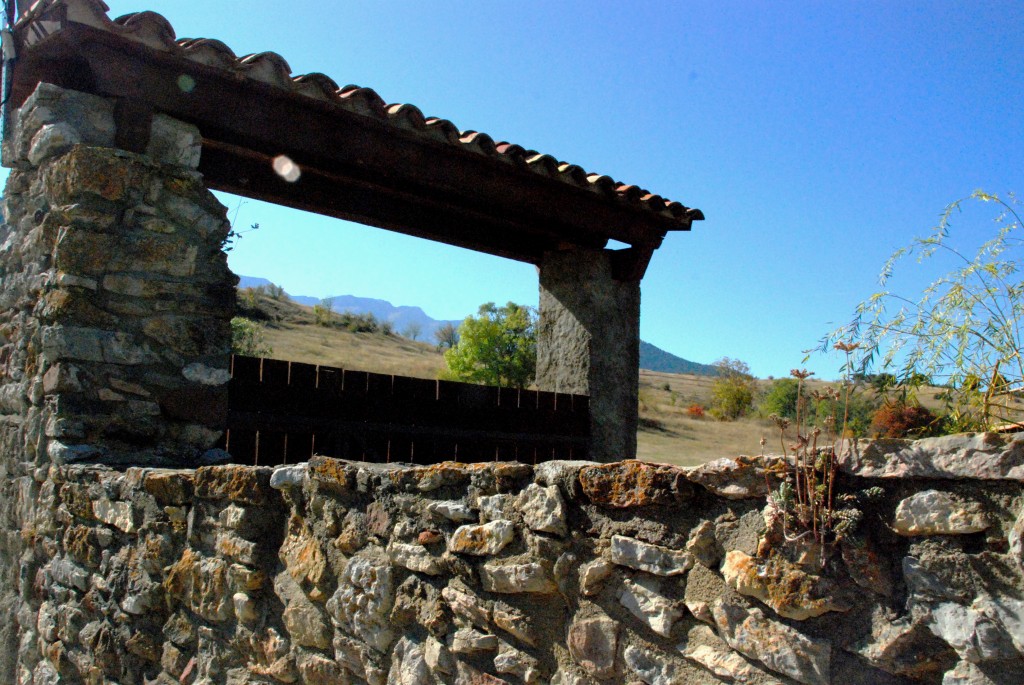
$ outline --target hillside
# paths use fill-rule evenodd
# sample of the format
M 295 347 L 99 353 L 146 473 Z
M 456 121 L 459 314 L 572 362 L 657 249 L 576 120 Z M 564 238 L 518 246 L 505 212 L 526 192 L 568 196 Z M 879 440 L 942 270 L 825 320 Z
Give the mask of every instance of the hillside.
M 330 299 L 333 311 L 341 313 L 371 314 L 379 320 L 390 322 L 396 332 L 401 334 L 415 328 L 420 329 L 416 339 L 428 342 L 434 342 L 434 332 L 440 327 L 448 323 L 458 326 L 462 320 L 435 320 L 417 306 L 394 305 L 386 300 L 348 295 L 339 295 L 328 298 L 320 298 L 284 293 L 290 300 L 307 308 Z M 715 370 L 712 366 L 690 361 L 674 355 L 647 342 L 640 341 L 640 368 L 654 371 L 680 374 L 715 375 Z M 267 278 L 240 276 L 239 289 L 266 288 L 274 285 Z
M 263 294 L 239 299 L 239 315 L 259 321 L 264 327 L 265 339 L 273 348 L 272 358 L 423 378 L 436 378 L 445 367 L 443 356 L 430 344 L 408 340 L 400 336 L 377 333 L 357 333 L 338 326 L 328 327 L 316 325 L 310 307 L 299 305 L 284 298 L 276 300 Z M 685 409 L 692 404 L 708 404 L 713 379 L 707 375 L 683 374 L 640 370 L 641 429 L 638 433 L 638 456 L 643 459 L 678 464 L 698 464 L 718 457 L 757 453 L 759 438 L 769 430 L 767 423 L 754 419 L 726 422 L 690 417 Z
M 651 344 L 640 340 L 640 368 L 651 371 L 678 374 L 706 375 L 711 376 L 717 373 L 713 366 L 690 361 L 674 355 Z

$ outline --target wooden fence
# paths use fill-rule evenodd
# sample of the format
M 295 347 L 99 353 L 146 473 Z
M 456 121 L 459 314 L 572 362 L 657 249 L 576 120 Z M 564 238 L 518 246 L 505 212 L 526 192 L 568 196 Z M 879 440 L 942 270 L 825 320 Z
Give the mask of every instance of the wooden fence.
M 555 459 L 587 459 L 589 436 L 589 400 L 587 396 L 505 388 L 379 374 L 277 360 L 237 356 L 232 357 L 228 425 L 223 445 L 235 462 L 269 465 L 306 461 L 313 454 L 365 461 L 427 464 L 445 461 L 477 462 L 495 460 L 512 460 L 530 463 Z

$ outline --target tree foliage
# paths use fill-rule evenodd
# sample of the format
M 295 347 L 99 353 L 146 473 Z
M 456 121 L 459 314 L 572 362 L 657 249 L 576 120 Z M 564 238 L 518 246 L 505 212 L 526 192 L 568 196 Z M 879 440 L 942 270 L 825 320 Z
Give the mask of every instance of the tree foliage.
M 459 339 L 458 328 L 448 321 L 434 331 L 434 336 L 436 343 L 437 351 L 453 348 L 457 344 Z
M 712 397 L 710 411 L 715 417 L 726 420 L 732 420 L 743 416 L 752 408 L 755 388 L 755 383 L 747 364 L 739 360 L 724 357 L 711 364 L 715 367 L 717 374 L 711 386 Z
M 266 357 L 273 353 L 272 347 L 265 342 L 263 326 L 256 322 L 243 317 L 235 317 L 231 319 L 232 341 L 232 353 L 245 356 Z
M 451 379 L 507 387 L 525 387 L 533 381 L 536 364 L 536 345 L 535 316 L 530 308 L 510 302 L 499 308 L 492 302 L 480 306 L 477 316 L 468 316 L 459 327 L 457 343 L 445 351 L 444 355 Z
M 949 204 L 931 233 L 896 251 L 885 264 L 880 275 L 881 289 L 859 305 L 851 322 L 823 339 L 824 349 L 841 339 L 861 342 L 855 368 L 862 373 L 875 364 L 896 375 L 897 383 L 914 388 L 929 379 L 946 386 L 952 426 L 960 429 L 986 427 L 1008 420 L 1021 420 L 1011 408 L 1013 396 L 1024 388 L 1021 319 L 1024 314 L 1024 288 L 1019 271 L 1024 254 L 1021 220 L 1013 194 L 1007 200 L 978 190 L 969 197 Z M 952 268 L 928 284 L 918 296 L 907 296 L 888 288 L 898 265 L 902 266 L 912 257 L 920 264 L 952 260 Z M 954 235 L 953 220 L 976 202 L 998 206 L 994 234 L 976 229 Z M 991 236 L 979 244 L 978 235 Z

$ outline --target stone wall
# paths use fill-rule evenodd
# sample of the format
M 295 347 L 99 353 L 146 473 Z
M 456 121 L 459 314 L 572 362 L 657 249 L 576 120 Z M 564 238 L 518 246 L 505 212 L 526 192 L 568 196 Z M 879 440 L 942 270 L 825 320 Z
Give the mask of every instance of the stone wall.
M 21 422 L 26 459 L 39 465 L 84 459 L 127 458 L 132 463 L 196 463 L 195 458 L 218 439 L 226 416 L 226 387 L 235 278 L 228 269 L 222 247 L 229 231 L 225 208 L 205 189 L 197 168 L 201 138 L 196 128 L 157 114 L 151 121 L 145 155 L 116 149 L 115 104 L 109 100 L 41 84 L 15 115 L 14 131 L 5 142 L 5 164 L 13 167 L 5 191 L 5 222 L 0 231 L 0 365 L 0 410 L 10 425 Z
M 57 465 L 17 497 L 25 546 L 17 579 L 17 676 L 4 683 L 306 683 L 483 683 L 648 683 L 864 683 L 1018 683 L 1024 664 L 1024 486 L 1024 439 L 978 435 L 905 443 L 877 443 L 844 462 L 839 500 L 861 514 L 848 538 L 824 551 L 766 535 L 765 484 L 776 479 L 781 463 L 775 458 L 723 460 L 690 470 L 630 461 L 603 465 L 583 462 L 456 464 L 417 468 L 322 459 L 278 469 L 216 465 L 193 470 Z

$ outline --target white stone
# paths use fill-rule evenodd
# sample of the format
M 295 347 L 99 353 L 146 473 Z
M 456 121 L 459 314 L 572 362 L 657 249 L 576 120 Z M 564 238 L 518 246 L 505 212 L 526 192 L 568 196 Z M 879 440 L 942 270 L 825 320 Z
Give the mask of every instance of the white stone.
M 427 504 L 427 511 L 436 517 L 446 519 L 455 522 L 464 522 L 474 520 L 478 517 L 469 506 L 462 502 L 458 501 L 438 501 Z
M 280 490 L 295 488 L 301 489 L 305 484 L 308 476 L 308 469 L 306 464 L 285 466 L 275 469 L 271 476 L 270 483 L 270 487 Z
M 611 561 L 617 564 L 661 576 L 674 576 L 686 573 L 693 566 L 693 558 L 690 553 L 644 542 L 636 539 L 614 534 L 611 540 L 610 555 Z
M 408 637 L 403 636 L 396 645 L 392 654 L 391 667 L 388 676 L 388 683 L 392 685 L 433 685 L 435 681 L 430 672 L 430 668 L 426 660 L 424 646 L 415 642 Z
M 598 593 L 606 580 L 611 574 L 614 568 L 612 564 L 605 560 L 600 558 L 591 561 L 583 565 L 579 570 L 580 588 L 583 595 L 588 596 L 592 596 Z
M 389 615 L 394 602 L 394 585 L 392 568 L 386 560 L 368 556 L 354 556 L 349 559 L 339 580 L 337 589 L 326 605 L 336 624 L 352 636 L 379 652 L 385 652 L 393 639 L 393 632 L 390 624 Z
M 465 525 L 458 528 L 449 539 L 448 546 L 449 551 L 462 554 L 481 556 L 495 555 L 507 546 L 515 537 L 515 525 L 510 521 L 501 519 L 481 525 Z
M 81 143 L 81 136 L 77 130 L 67 123 L 61 122 L 42 126 L 32 139 L 28 155 L 28 159 L 33 166 L 39 166 L 46 158 L 62 154 L 75 145 Z
M 528 685 L 532 685 L 540 682 L 541 677 L 538 660 L 504 642 L 499 647 L 498 653 L 494 658 L 494 664 L 496 672 L 516 676 Z
M 523 593 L 554 594 L 557 590 L 557 586 L 542 565 L 535 563 L 498 565 L 489 562 L 480 567 L 480 577 L 484 591 L 508 594 Z
M 506 494 L 495 494 L 497 495 L 480 496 L 477 501 L 478 506 L 480 510 L 481 521 L 486 522 L 504 519 L 508 518 L 509 513 L 513 502 L 513 496 Z
M 935 490 L 929 490 L 913 494 L 899 503 L 894 516 L 893 529 L 899 534 L 904 536 L 968 534 L 983 531 L 991 525 L 977 502 L 962 503 L 948 493 Z
M 435 556 L 422 546 L 417 544 L 392 543 L 387 550 L 392 563 L 413 571 L 430 575 L 439 575 L 446 570 L 440 558 Z
M 727 648 L 719 649 L 706 644 L 702 645 L 695 645 L 685 644 L 678 647 L 684 656 L 719 677 L 724 678 L 731 682 L 738 682 L 743 683 L 754 682 L 760 672 L 753 667 L 738 654 Z
M 131 504 L 127 502 L 113 502 L 107 499 L 99 499 L 92 502 L 93 513 L 98 520 L 115 527 L 127 533 L 135 532 L 136 527 Z
M 642 577 L 634 581 L 627 578 L 623 580 L 623 586 L 620 590 L 618 598 L 621 604 L 635 616 L 642 621 L 656 633 L 665 637 L 669 637 L 673 626 L 683 613 L 676 603 L 660 594 L 660 585 L 656 579 L 648 577 Z
M 483 633 L 472 628 L 461 628 L 452 635 L 450 646 L 450 650 L 454 653 L 459 654 L 476 654 L 484 652 L 491 652 L 497 650 L 499 643 L 498 638 L 493 635 Z
M 883 440 L 857 443 L 855 450 L 841 449 L 839 464 L 843 471 L 866 478 L 911 478 L 1005 480 L 1024 481 L 1024 432 L 1009 436 L 992 433 L 967 433 L 955 435 L 915 440 Z
M 518 505 L 526 524 L 531 530 L 550 533 L 561 536 L 567 535 L 565 504 L 557 486 L 542 487 L 536 484 L 530 484 L 520 495 L 518 499 Z

